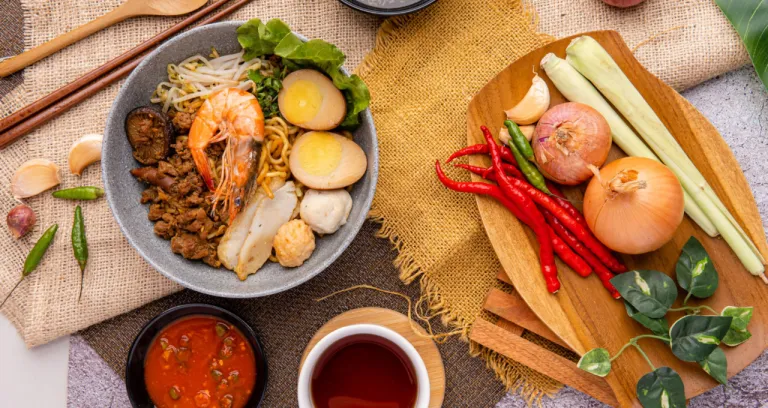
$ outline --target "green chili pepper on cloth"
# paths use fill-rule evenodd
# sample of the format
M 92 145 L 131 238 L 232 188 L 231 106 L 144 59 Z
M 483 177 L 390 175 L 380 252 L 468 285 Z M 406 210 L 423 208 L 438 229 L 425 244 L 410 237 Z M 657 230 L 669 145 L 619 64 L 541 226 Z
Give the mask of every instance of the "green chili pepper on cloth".
M 27 256 L 23 266 L 22 275 L 18 282 L 0 303 L 0 309 L 23 280 L 27 276 L 33 272 L 39 264 L 42 258 L 52 242 L 55 235 L 58 229 L 58 225 L 54 224 L 45 231 L 35 244 Z
M 82 187 L 78 187 L 59 190 L 52 192 L 53 197 L 57 198 L 73 200 L 93 200 L 101 197 L 104 195 L 104 191 L 102 188 L 90 186 L 86 186 Z
M 75 257 L 81 269 L 81 284 L 78 296 L 78 301 L 80 300 L 84 284 L 84 273 L 88 257 L 88 250 L 85 231 L 85 226 L 81 208 L 79 205 L 75 208 L 73 225 L 71 235 L 72 245 Z

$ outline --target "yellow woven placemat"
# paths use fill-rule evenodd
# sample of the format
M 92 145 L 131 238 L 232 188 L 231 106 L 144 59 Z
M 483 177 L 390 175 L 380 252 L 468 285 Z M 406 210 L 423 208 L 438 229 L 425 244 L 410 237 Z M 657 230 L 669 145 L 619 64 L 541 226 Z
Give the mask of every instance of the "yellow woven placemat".
M 373 102 L 371 108 L 378 131 L 381 160 L 377 190 L 370 216 L 383 225 L 379 235 L 389 238 L 399 252 L 396 262 L 405 283 L 420 279 L 423 301 L 432 315 L 439 315 L 446 324 L 460 329 L 465 338 L 490 288 L 496 284 L 495 275 L 500 267 L 484 231 L 473 197 L 449 191 L 437 182 L 434 172 L 435 159 L 443 160 L 466 143 L 466 106 L 477 91 L 510 62 L 550 41 L 552 37 L 536 33 L 533 12 L 519 1 L 499 0 L 443 0 L 416 16 L 396 18 L 386 21 L 380 30 L 375 49 L 357 70 L 370 87 Z M 510 388 L 523 387 L 523 394 L 533 397 L 556 390 L 557 383 L 519 364 L 484 350 L 473 344 L 473 352 L 482 353 L 502 381 Z

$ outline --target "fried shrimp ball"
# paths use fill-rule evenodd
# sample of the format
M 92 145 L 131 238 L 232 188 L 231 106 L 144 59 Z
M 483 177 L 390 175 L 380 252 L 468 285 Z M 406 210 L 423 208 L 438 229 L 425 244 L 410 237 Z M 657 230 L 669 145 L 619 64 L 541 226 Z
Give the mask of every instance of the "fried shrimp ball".
M 274 238 L 273 243 L 277 258 L 280 264 L 285 267 L 297 267 L 310 257 L 315 248 L 315 238 L 311 228 L 302 219 L 295 219 L 284 224 L 279 228 Z

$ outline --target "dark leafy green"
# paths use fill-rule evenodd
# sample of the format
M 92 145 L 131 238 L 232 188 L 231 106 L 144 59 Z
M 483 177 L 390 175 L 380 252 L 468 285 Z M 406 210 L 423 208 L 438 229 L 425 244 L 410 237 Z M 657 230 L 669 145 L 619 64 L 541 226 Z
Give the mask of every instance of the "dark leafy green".
M 677 290 L 676 285 L 670 277 L 661 272 L 652 270 L 635 270 L 615 276 L 610 280 L 625 300 L 641 313 L 650 318 L 663 318 L 677 296 Z
M 666 317 L 658 318 L 651 318 L 641 313 L 625 300 L 624 303 L 628 316 L 653 332 L 655 334 L 661 336 L 668 336 L 669 330 L 669 325 Z
M 732 318 L 721 316 L 702 316 L 690 315 L 683 317 L 674 323 L 670 330 L 672 352 L 680 359 L 684 361 L 699 361 L 704 359 L 711 354 L 713 350 L 717 347 L 730 328 Z
M 745 46 L 751 57 L 754 66 L 766 89 L 768 89 L 768 1 L 762 0 L 714 0 L 721 9 L 739 34 Z
M 580 359 L 577 365 L 579 368 L 590 373 L 604 378 L 611 370 L 611 364 L 609 352 L 603 348 L 597 348 L 589 351 Z
M 341 90 L 347 103 L 347 114 L 340 126 L 344 128 L 352 128 L 359 125 L 359 113 L 365 110 L 370 102 L 370 93 L 365 83 L 356 75 L 347 76 L 341 70 L 346 56 L 335 46 L 325 41 L 316 39 L 304 42 L 297 36 L 291 32 L 287 25 L 278 19 L 271 20 L 265 24 L 258 19 L 254 19 L 247 22 L 238 28 L 238 40 L 245 51 L 246 59 L 269 54 L 280 56 L 284 65 L 290 70 L 295 70 L 303 68 L 313 68 L 321 71 L 330 77 L 336 87 Z
M 254 92 L 266 118 L 277 116 L 279 114 L 278 97 L 279 92 L 282 88 L 282 81 L 287 70 L 283 69 L 270 76 L 262 75 L 259 71 L 249 70 L 247 74 L 249 79 L 251 79 L 256 85 Z
M 697 298 L 706 298 L 712 295 L 718 287 L 719 278 L 712 261 L 708 254 L 700 242 L 696 238 L 692 236 L 684 246 L 676 265 L 676 274 L 677 280 L 681 287 L 692 295 Z
M 639 380 L 636 389 L 637 395 L 643 407 L 648 408 L 668 408 L 685 407 L 686 403 L 684 389 L 684 385 L 681 378 L 675 371 L 668 367 L 661 367 L 652 372 L 645 375 Z
M 716 380 L 722 384 L 727 385 L 727 359 L 722 349 L 717 346 L 705 359 L 698 362 L 704 371 L 706 372 Z

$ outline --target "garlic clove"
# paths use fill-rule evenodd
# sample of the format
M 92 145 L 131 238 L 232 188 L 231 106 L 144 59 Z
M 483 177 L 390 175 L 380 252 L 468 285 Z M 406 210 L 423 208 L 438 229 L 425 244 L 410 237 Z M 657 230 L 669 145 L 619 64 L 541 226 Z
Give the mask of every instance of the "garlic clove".
M 56 186 L 60 183 L 59 170 L 58 166 L 49 160 L 45 159 L 31 159 L 21 165 L 16 171 L 12 177 L 11 182 L 11 192 L 16 199 L 20 199 L 30 197 Z
M 499 133 L 498 137 L 500 142 L 505 145 L 509 144 L 511 140 L 511 136 L 508 129 L 504 126 L 502 126 L 499 131 Z
M 506 111 L 507 118 L 519 125 L 527 125 L 535 123 L 546 112 L 550 105 L 550 95 L 548 87 L 545 81 L 536 74 L 532 80 L 532 84 L 526 94 L 520 102 L 512 108 Z
M 519 128 L 525 137 L 529 142 L 531 141 L 535 130 L 535 125 L 522 125 L 524 126 L 519 126 Z
M 80 176 L 83 170 L 89 165 L 101 159 L 101 153 L 103 136 L 99 134 L 86 134 L 74 143 L 73 144 L 70 150 L 68 160 L 71 173 Z

